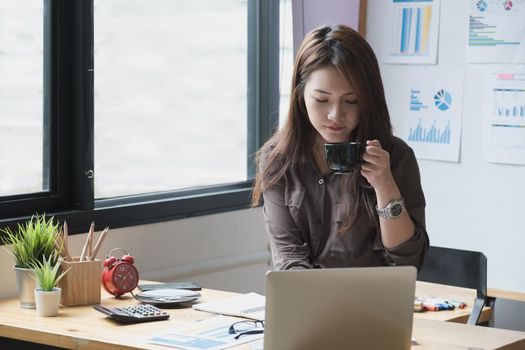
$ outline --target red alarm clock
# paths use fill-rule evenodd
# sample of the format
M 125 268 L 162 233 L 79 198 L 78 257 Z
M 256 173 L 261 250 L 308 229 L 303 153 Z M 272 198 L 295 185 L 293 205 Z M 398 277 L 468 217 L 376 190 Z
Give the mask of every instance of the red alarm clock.
M 104 270 L 102 273 L 102 279 L 101 281 L 103 286 L 107 292 L 117 297 L 126 293 L 130 292 L 135 289 L 139 281 L 139 276 L 138 271 L 134 265 L 134 258 L 130 255 L 122 248 L 116 248 L 111 250 L 104 263 Z M 120 258 L 116 258 L 111 254 L 116 250 L 122 250 L 125 254 Z

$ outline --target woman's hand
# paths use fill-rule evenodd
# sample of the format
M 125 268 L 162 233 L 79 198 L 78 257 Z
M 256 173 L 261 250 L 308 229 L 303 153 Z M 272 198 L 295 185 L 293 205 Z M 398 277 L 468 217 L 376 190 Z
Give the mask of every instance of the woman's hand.
M 380 192 L 396 186 L 391 172 L 390 163 L 390 156 L 388 152 L 382 148 L 380 142 L 377 140 L 367 140 L 367 143 L 363 157 L 364 162 L 361 167 L 361 173 L 375 190 Z
M 387 151 L 382 149 L 380 142 L 377 140 L 368 140 L 363 157 L 364 162 L 361 167 L 361 173 L 375 190 L 378 208 L 385 208 L 390 201 L 401 198 L 401 194 L 393 177 L 390 166 L 390 155 Z M 413 237 L 415 231 L 414 224 L 410 216 L 405 213 L 399 217 L 392 220 L 384 218 L 379 218 L 381 233 L 381 239 L 385 248 L 390 249 L 398 246 Z

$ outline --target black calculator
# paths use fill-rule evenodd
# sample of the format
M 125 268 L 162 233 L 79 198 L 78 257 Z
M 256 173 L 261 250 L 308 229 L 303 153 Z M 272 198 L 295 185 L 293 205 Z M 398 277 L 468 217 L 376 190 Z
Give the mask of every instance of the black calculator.
M 133 305 L 121 307 L 110 307 L 99 305 L 92 306 L 94 309 L 107 315 L 118 322 L 127 323 L 133 323 L 153 321 L 164 320 L 169 318 L 169 313 L 149 304 L 143 304 L 139 305 Z

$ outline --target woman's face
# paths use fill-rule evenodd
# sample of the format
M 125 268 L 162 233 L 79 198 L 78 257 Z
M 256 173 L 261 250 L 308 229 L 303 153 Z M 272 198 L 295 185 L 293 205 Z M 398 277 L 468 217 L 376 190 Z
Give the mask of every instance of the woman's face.
M 344 142 L 350 141 L 350 136 L 357 126 L 359 122 L 359 111 L 357 97 L 353 88 L 345 78 L 335 67 L 328 65 L 312 72 L 305 85 L 304 98 L 309 120 L 313 126 L 317 131 L 323 142 L 329 143 Z

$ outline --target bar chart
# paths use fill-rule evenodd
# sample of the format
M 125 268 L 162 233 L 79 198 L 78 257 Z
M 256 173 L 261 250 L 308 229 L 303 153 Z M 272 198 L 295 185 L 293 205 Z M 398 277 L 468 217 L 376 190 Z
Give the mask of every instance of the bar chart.
M 525 89 L 517 88 L 493 88 L 494 98 L 494 114 L 499 117 L 518 117 L 525 121 Z
M 393 21 L 394 21 L 394 31 L 395 38 L 392 43 L 392 55 L 410 55 L 415 56 L 428 54 L 429 42 L 429 35 L 431 26 L 432 12 L 432 8 L 431 1 L 425 1 L 395 1 L 399 6 L 394 7 Z
M 413 128 L 411 127 L 409 132 L 408 141 L 441 144 L 450 144 L 451 140 L 451 136 L 450 119 L 447 123 L 443 128 L 438 128 L 436 125 L 436 120 L 434 120 L 432 125 L 428 128 L 424 128 L 422 124 L 422 120 L 420 119 L 416 127 Z
M 520 105 L 522 106 L 514 106 L 510 108 L 499 107 L 497 110 L 497 114 L 499 117 L 504 116 L 520 117 L 525 118 L 525 105 Z
M 469 46 L 486 46 L 491 47 L 499 45 L 519 45 L 521 41 L 512 41 L 499 38 L 495 35 L 498 27 L 497 25 L 491 25 L 484 21 L 484 17 L 480 16 L 470 16 L 469 27 Z

